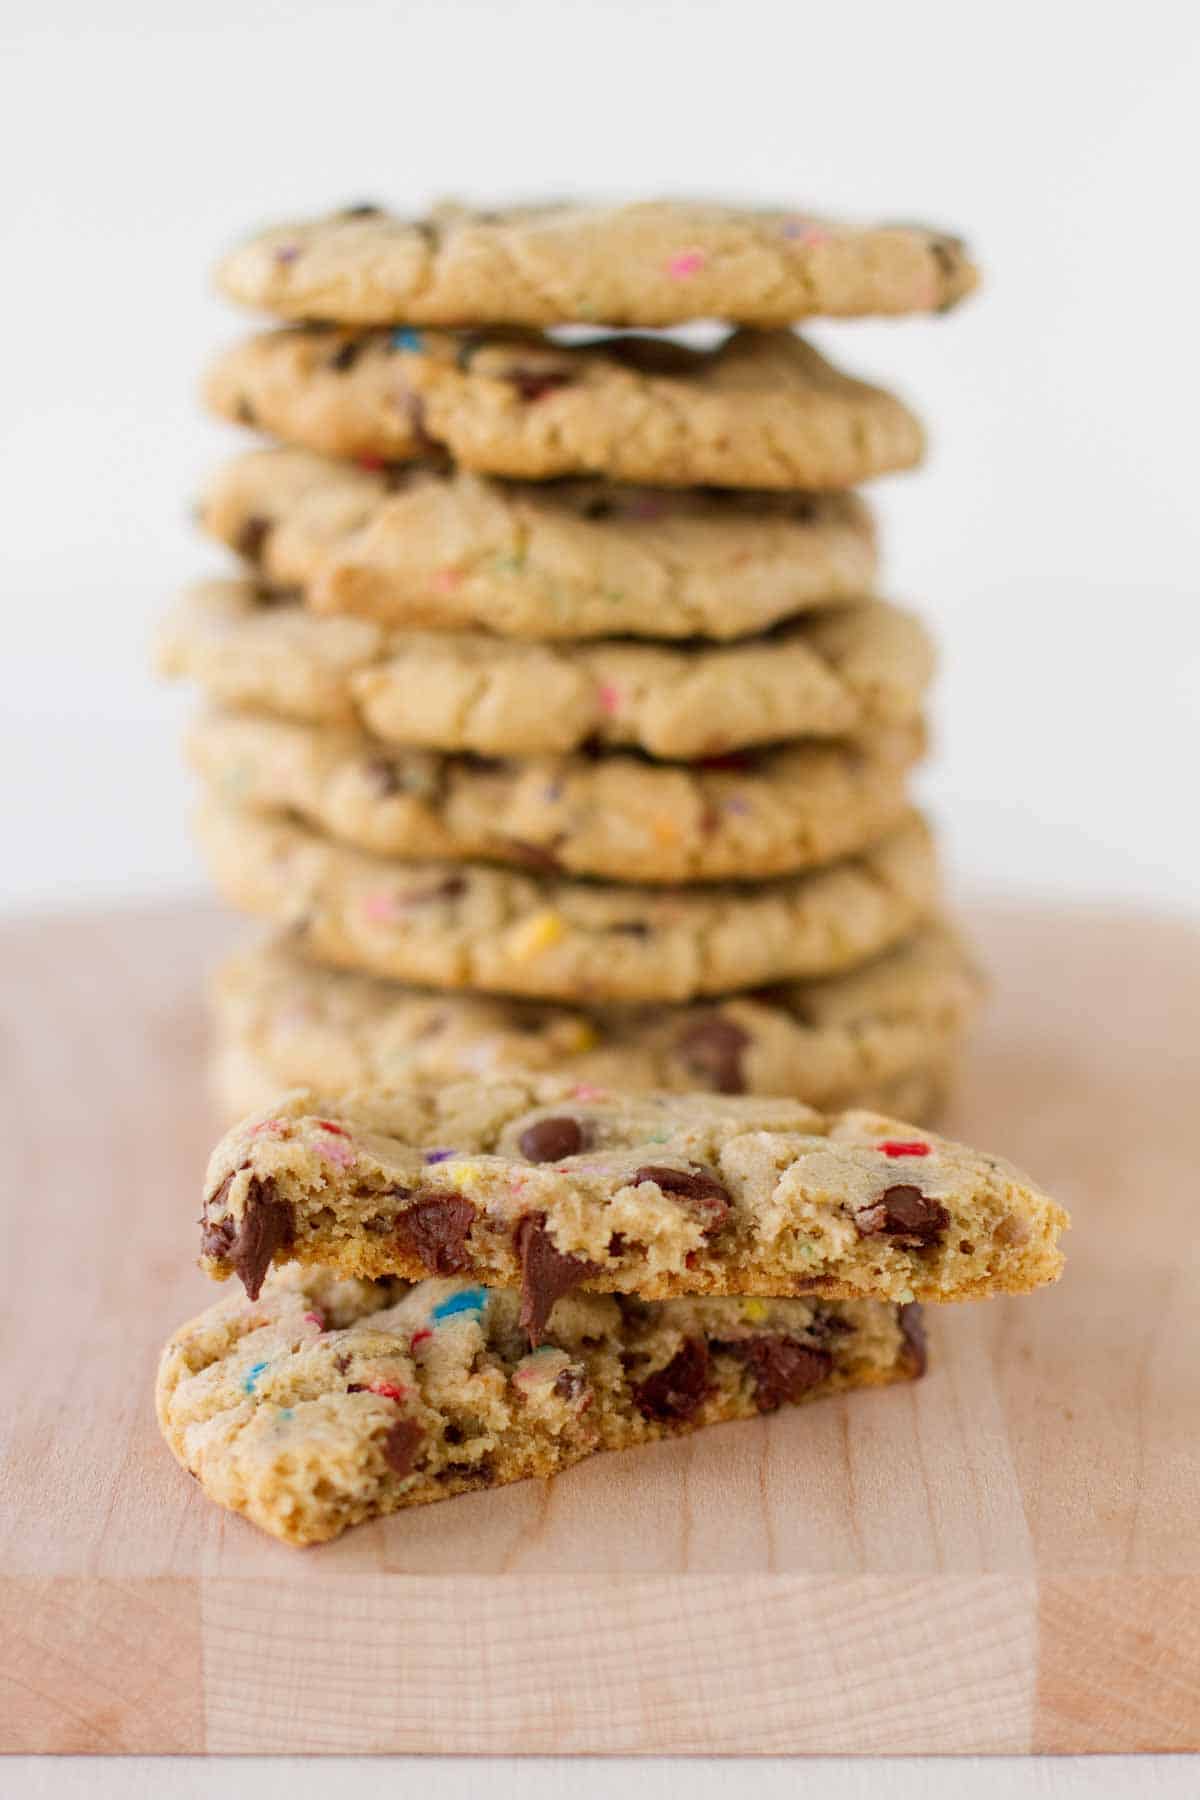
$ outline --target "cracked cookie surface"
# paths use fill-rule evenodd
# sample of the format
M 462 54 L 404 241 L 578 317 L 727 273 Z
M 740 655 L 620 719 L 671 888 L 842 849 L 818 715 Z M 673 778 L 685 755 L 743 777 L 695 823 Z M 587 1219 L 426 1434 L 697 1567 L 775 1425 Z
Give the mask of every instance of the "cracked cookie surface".
M 787 490 L 844 489 L 880 475 L 917 466 L 925 450 L 920 422 L 895 395 L 842 374 L 810 345 L 789 333 L 736 332 L 715 349 L 699 350 L 664 340 L 620 337 L 567 346 L 539 335 L 457 334 L 393 331 L 360 333 L 298 325 L 258 335 L 233 346 L 211 366 L 204 385 L 205 401 L 216 414 L 321 454 L 395 464 L 443 451 L 463 470 L 527 480 L 598 475 L 617 482 Z
M 431 992 L 313 964 L 284 937 L 245 948 L 222 965 L 212 993 L 219 1103 L 229 1119 L 261 1109 L 285 1089 L 303 1085 L 327 1093 L 409 1082 L 560 1073 L 609 1088 L 788 1095 L 826 1109 L 859 1106 L 905 1118 L 929 1118 L 983 995 L 983 982 L 969 953 L 951 929 L 934 924 L 864 966 L 845 974 L 687 1006 L 582 1008 L 482 996 Z
M 920 1308 L 833 1300 L 675 1300 L 653 1305 L 613 1296 L 573 1294 L 559 1300 L 540 1347 L 531 1351 L 516 1293 L 449 1279 L 374 1284 L 293 1266 L 273 1276 L 256 1300 L 225 1299 L 176 1331 L 161 1357 L 157 1386 L 159 1426 L 176 1457 L 214 1500 L 289 1544 L 317 1544 L 368 1518 L 521 1479 L 554 1475 L 596 1451 L 631 1447 L 845 1391 L 919 1376 L 925 1367 Z
M 870 1112 L 820 1113 L 792 1100 L 718 1095 L 622 1094 L 564 1080 L 513 1080 L 368 1090 L 329 1099 L 303 1089 L 283 1097 L 266 1115 L 240 1121 L 218 1146 L 206 1172 L 201 1232 L 202 1265 L 221 1280 L 236 1273 L 254 1299 L 272 1262 L 293 1259 L 364 1277 L 462 1275 L 522 1291 L 522 1321 L 536 1343 L 557 1297 L 578 1288 L 652 1298 L 704 1293 L 950 1301 L 1032 1289 L 1059 1278 L 1066 1214 L 1010 1164 L 927 1131 Z
M 190 759 L 213 799 L 257 813 L 290 815 L 348 846 L 404 860 L 475 860 L 622 881 L 669 883 L 769 877 L 820 865 L 862 849 L 899 825 L 909 807 L 908 776 L 924 746 L 920 728 L 894 728 L 855 744 L 811 743 L 720 759 L 716 766 L 664 764 L 618 753 L 487 763 L 471 757 L 389 749 L 376 739 L 347 728 L 305 725 L 260 714 L 226 712 L 203 715 L 188 733 Z
M 565 753 L 587 745 L 636 749 L 661 758 L 696 760 L 799 738 L 858 738 L 877 728 L 911 724 L 918 718 L 935 669 L 932 641 L 915 614 L 879 600 L 814 614 L 765 636 L 731 644 L 660 645 L 624 640 L 550 644 L 519 643 L 478 633 L 389 632 L 363 619 L 315 616 L 296 600 L 243 580 L 198 583 L 175 608 L 159 633 L 158 658 L 164 673 L 195 680 L 216 702 L 307 721 L 359 726 L 389 744 L 498 757 Z
M 232 906 L 293 928 L 298 943 L 317 960 L 417 984 L 575 1001 L 680 1000 L 846 970 L 898 942 L 938 911 L 938 869 L 929 830 L 917 814 L 875 846 L 827 867 L 747 887 L 727 883 L 671 888 L 593 883 L 471 864 L 399 863 L 348 849 L 295 824 L 208 804 L 199 816 L 199 839 L 218 889 Z
M 740 207 L 705 201 L 661 200 L 611 205 L 557 204 L 487 211 L 447 204 L 420 218 L 406 218 L 369 204 L 258 231 L 224 257 L 216 274 L 221 290 L 236 302 L 293 319 L 318 319 L 360 324 L 474 325 L 484 321 L 531 325 L 574 323 L 661 327 L 709 317 L 775 327 L 813 316 L 891 315 L 947 310 L 971 292 L 979 277 L 960 238 L 919 224 L 859 224 L 832 220 L 801 209 Z
M 368 469 L 302 450 L 275 447 L 235 456 L 209 479 L 197 513 L 203 529 L 251 561 L 271 586 L 301 588 L 309 605 L 321 612 L 349 612 L 400 629 L 473 630 L 542 641 L 633 635 L 660 639 L 745 637 L 812 608 L 870 596 L 877 564 L 872 516 L 859 496 L 652 488 L 593 481 L 518 484 L 459 471 Z

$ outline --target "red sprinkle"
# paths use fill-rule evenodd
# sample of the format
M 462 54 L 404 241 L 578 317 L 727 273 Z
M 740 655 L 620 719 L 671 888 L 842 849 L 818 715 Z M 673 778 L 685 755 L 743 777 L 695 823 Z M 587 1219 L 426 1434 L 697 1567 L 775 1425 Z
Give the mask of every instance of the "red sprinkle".
M 330 1133 L 340 1137 L 346 1137 L 349 1135 L 345 1129 L 335 1123 L 325 1120 L 319 1119 L 314 1122 L 322 1129 Z
M 431 1329 L 423 1328 L 414 1334 L 410 1341 L 410 1349 L 415 1350 L 419 1344 L 434 1337 Z
M 370 1383 L 368 1391 L 400 1403 L 407 1398 L 408 1392 L 406 1388 L 391 1383 L 380 1381 Z
M 377 472 L 383 470 L 386 466 L 386 460 L 381 456 L 370 454 L 362 454 L 355 459 L 359 467 L 369 472 Z
M 931 1145 L 920 1141 L 901 1141 L 889 1140 L 880 1143 L 876 1148 L 882 1153 L 891 1158 L 906 1156 L 925 1156 L 931 1154 Z

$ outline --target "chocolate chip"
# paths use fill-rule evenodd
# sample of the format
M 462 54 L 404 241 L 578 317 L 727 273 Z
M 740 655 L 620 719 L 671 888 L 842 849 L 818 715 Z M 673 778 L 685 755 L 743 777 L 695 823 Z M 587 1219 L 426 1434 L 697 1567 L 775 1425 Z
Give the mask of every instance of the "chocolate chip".
M 542 370 L 521 365 L 503 371 L 503 379 L 515 386 L 522 400 L 528 403 L 533 403 L 551 392 L 571 384 L 575 378 L 573 371 L 559 370 Z
M 250 561 L 256 561 L 260 559 L 265 542 L 273 523 L 270 518 L 259 515 L 252 515 L 246 519 L 236 534 L 234 546 L 239 555 Z
M 344 1375 L 348 1370 L 350 1366 L 350 1356 L 343 1354 L 334 1357 L 334 1366 L 337 1372 Z
M 353 219 L 380 215 L 384 209 L 379 205 L 372 203 L 358 203 L 342 209 L 339 216 L 344 219 Z
M 336 372 L 348 372 L 360 358 L 365 347 L 365 340 L 353 338 L 343 342 L 329 359 L 328 366 Z
M 923 1309 L 919 1303 L 909 1303 L 901 1306 L 899 1313 L 899 1323 L 908 1353 L 907 1359 L 914 1375 L 918 1377 L 925 1375 L 927 1364 L 926 1336 Z
M 806 1345 L 792 1335 L 781 1333 L 764 1333 L 721 1343 L 718 1348 L 736 1357 L 745 1364 L 754 1384 L 756 1404 L 760 1412 L 774 1410 L 785 1402 L 793 1403 L 828 1377 L 833 1367 L 833 1360 L 829 1352 Z
M 425 1436 L 424 1430 L 415 1420 L 401 1419 L 390 1427 L 383 1441 L 383 1451 L 388 1464 L 398 1476 L 403 1477 L 411 1472 L 418 1450 Z
M 475 1218 L 475 1207 L 463 1195 L 448 1190 L 435 1190 L 424 1195 L 396 1218 L 396 1233 L 402 1249 L 414 1256 L 434 1275 L 447 1276 L 459 1273 L 469 1267 L 470 1259 L 466 1249 L 466 1240 Z
M 577 1119 L 567 1116 L 556 1116 L 541 1119 L 528 1126 L 521 1134 L 518 1141 L 521 1154 L 528 1160 L 535 1163 L 554 1162 L 577 1154 L 584 1146 L 584 1132 Z
M 550 874 L 562 873 L 562 865 L 552 849 L 520 838 L 507 837 L 502 840 L 506 853 L 511 859 L 539 872 Z
M 730 1212 L 732 1203 L 728 1190 L 711 1172 L 697 1165 L 687 1170 L 655 1165 L 644 1165 L 636 1170 L 631 1179 L 632 1186 L 647 1182 L 656 1184 L 663 1193 L 681 1198 L 703 1219 L 705 1232 L 716 1230 Z
M 873 1205 L 856 1214 L 857 1228 L 862 1236 L 886 1235 L 895 1239 L 902 1247 L 927 1248 L 938 1242 L 950 1222 L 950 1214 L 942 1204 L 911 1185 L 903 1184 L 887 1188 Z
M 587 1384 L 581 1372 L 569 1366 L 560 1371 L 553 1384 L 553 1393 L 571 1404 L 581 1396 Z
M 650 934 L 651 928 L 645 921 L 626 921 L 614 923 L 608 927 L 609 932 L 615 934 L 621 934 L 636 938 L 647 938 Z
M 405 791 L 399 765 L 396 759 L 385 756 L 373 756 L 364 765 L 364 773 L 370 784 L 381 797 L 390 797 Z
M 545 1326 L 556 1301 L 598 1272 L 597 1265 L 585 1259 L 563 1253 L 555 1246 L 546 1229 L 545 1214 L 528 1214 L 519 1221 L 514 1232 L 514 1246 L 521 1268 L 521 1303 L 519 1321 L 534 1348 L 542 1341 Z
M 701 1339 L 689 1338 L 667 1365 L 640 1382 L 632 1384 L 633 1398 L 640 1411 L 649 1419 L 687 1421 L 694 1416 L 708 1393 L 710 1362 L 707 1347 Z
M 257 1301 L 267 1271 L 277 1250 L 291 1248 L 295 1239 L 295 1216 L 292 1204 L 278 1196 L 274 1179 L 252 1176 L 248 1185 L 244 1211 L 240 1222 L 225 1219 L 205 1228 L 202 1239 L 203 1252 L 228 1263 L 240 1278 L 249 1298 Z M 227 1183 L 214 1197 L 214 1201 L 227 1192 Z
M 702 1078 L 704 1084 L 722 1093 L 738 1094 L 746 1090 L 740 1055 L 751 1041 L 750 1034 L 733 1021 L 716 1013 L 693 1020 L 685 1027 L 678 1041 L 679 1050 L 690 1070 Z

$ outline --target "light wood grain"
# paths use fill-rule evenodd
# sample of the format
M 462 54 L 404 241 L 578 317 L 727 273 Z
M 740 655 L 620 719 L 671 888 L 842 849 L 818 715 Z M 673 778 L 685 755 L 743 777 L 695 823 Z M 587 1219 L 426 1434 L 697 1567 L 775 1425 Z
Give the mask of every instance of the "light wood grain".
M 202 970 L 233 928 L 209 912 L 155 912 L 10 926 L 0 935 L 6 1247 L 13 1272 L 0 1322 L 9 1404 L 3 1409 L 0 1748 L 61 1751 L 1049 1751 L 1200 1748 L 1200 1323 L 1195 1141 L 1200 1129 L 1200 935 L 1180 923 L 992 908 L 977 919 L 998 992 L 947 1129 L 1012 1155 L 1075 1210 L 1068 1276 L 1051 1294 L 938 1312 L 931 1375 L 915 1389 L 866 1395 L 583 1466 L 560 1479 L 467 1498 L 367 1527 L 318 1552 L 289 1552 L 208 1504 L 159 1443 L 149 1398 L 160 1340 L 213 1295 L 192 1265 L 199 1176 L 214 1127 L 200 1079 Z

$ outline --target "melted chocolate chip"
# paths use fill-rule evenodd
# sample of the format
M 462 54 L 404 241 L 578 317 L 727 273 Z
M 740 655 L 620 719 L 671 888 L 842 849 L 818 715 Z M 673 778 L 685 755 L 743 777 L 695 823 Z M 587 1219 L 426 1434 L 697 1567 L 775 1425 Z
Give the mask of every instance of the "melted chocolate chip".
M 293 1206 L 278 1196 L 274 1179 L 254 1176 L 249 1181 L 243 1216 L 239 1222 L 227 1218 L 206 1226 L 202 1236 L 202 1248 L 205 1254 L 228 1263 L 240 1278 L 249 1298 L 257 1301 L 267 1271 L 277 1250 L 291 1248 L 295 1239 L 295 1218 Z M 228 1180 L 214 1197 L 214 1203 L 228 1192 Z
M 340 373 L 350 371 L 358 361 L 365 347 L 365 340 L 353 338 L 342 343 L 329 359 L 328 366 L 333 370 Z
M 926 1333 L 922 1306 L 918 1303 L 908 1303 L 900 1307 L 899 1323 L 908 1353 L 907 1359 L 915 1376 L 919 1377 L 925 1374 L 927 1365 Z
M 239 555 L 250 561 L 257 561 L 261 556 L 266 539 L 272 527 L 272 521 L 267 516 L 253 515 L 247 518 L 236 534 L 234 546 Z
M 740 1055 L 751 1041 L 749 1033 L 733 1021 L 717 1013 L 694 1020 L 685 1027 L 678 1041 L 678 1048 L 688 1067 L 706 1085 L 718 1092 L 736 1094 L 746 1091 Z
M 828 1351 L 806 1345 L 791 1335 L 780 1333 L 763 1333 L 722 1343 L 719 1348 L 736 1357 L 745 1364 L 754 1384 L 756 1404 L 760 1412 L 772 1411 L 785 1402 L 793 1403 L 828 1377 L 834 1361 Z
M 636 1170 L 631 1179 L 633 1186 L 647 1181 L 656 1184 L 662 1192 L 682 1199 L 703 1219 L 705 1232 L 714 1231 L 728 1215 L 732 1204 L 728 1189 L 709 1171 L 697 1165 L 686 1171 L 666 1166 L 644 1165 Z
M 940 1202 L 924 1194 L 916 1186 L 901 1184 L 887 1188 L 873 1205 L 859 1212 L 856 1217 L 857 1228 L 862 1236 L 887 1235 L 906 1248 L 927 1248 L 938 1242 L 950 1222 L 950 1213 Z
M 521 1268 L 521 1303 L 519 1321 L 534 1348 L 542 1341 L 547 1320 L 557 1300 L 577 1287 L 580 1283 L 598 1272 L 597 1264 L 559 1251 L 546 1231 L 545 1214 L 528 1214 L 519 1221 L 514 1233 L 514 1246 Z
M 515 386 L 522 400 L 529 403 L 535 402 L 551 392 L 571 384 L 575 378 L 573 372 L 560 370 L 544 370 L 519 365 L 503 372 L 503 379 Z
M 668 1364 L 640 1382 L 632 1384 L 633 1399 L 645 1417 L 662 1421 L 689 1421 L 698 1410 L 709 1390 L 710 1361 L 707 1348 L 703 1340 L 692 1338 L 686 1340 Z
M 578 1154 L 584 1146 L 584 1132 L 577 1119 L 567 1116 L 542 1118 L 529 1126 L 521 1133 L 518 1142 L 521 1153 L 529 1162 L 540 1163 L 554 1162 Z
M 384 1455 L 390 1467 L 398 1476 L 403 1477 L 411 1472 L 419 1448 L 425 1437 L 424 1429 L 415 1420 L 401 1419 L 391 1426 L 383 1441 Z
M 464 1196 L 449 1190 L 426 1193 L 397 1217 L 395 1224 L 396 1234 L 402 1249 L 414 1256 L 434 1275 L 447 1276 L 463 1272 L 469 1265 L 466 1240 L 475 1218 L 475 1207 Z

